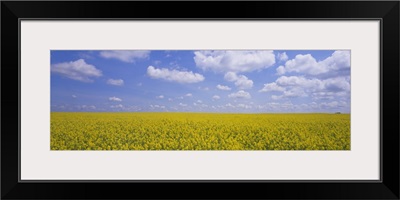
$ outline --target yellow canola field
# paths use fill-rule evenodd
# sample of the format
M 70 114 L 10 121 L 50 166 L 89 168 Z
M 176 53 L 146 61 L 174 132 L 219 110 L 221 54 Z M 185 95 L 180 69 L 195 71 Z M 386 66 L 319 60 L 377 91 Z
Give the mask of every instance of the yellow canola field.
M 207 113 L 85 113 L 51 112 L 51 150 L 350 150 L 350 114 L 229 114 Z

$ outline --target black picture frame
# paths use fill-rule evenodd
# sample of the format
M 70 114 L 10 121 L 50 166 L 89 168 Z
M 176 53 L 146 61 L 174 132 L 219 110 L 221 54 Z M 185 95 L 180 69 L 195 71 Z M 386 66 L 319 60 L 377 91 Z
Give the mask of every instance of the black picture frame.
M 246 2 L 238 1 L 200 2 L 178 1 L 173 2 L 161 1 L 157 2 L 153 1 L 142 2 L 136 1 L 85 1 L 56 2 L 48 1 L 1 1 L 1 80 L 1 112 L 1 199 L 223 199 L 363 199 L 399 199 L 399 58 L 399 1 L 262 1 Z M 65 181 L 55 182 L 19 182 L 19 139 L 18 135 L 20 131 L 20 76 L 15 86 L 20 63 L 19 56 L 20 47 L 19 40 L 19 23 L 21 18 L 26 19 L 148 19 L 213 20 L 218 19 L 231 20 L 306 19 L 310 20 L 329 19 L 341 20 L 358 19 L 381 19 L 381 148 L 381 181 L 334 182 L 304 181 L 293 182 L 281 181 L 264 182 L 197 181 L 184 181 L 172 182 L 168 181 L 128 182 Z M 152 10 L 156 7 L 163 8 L 161 12 Z

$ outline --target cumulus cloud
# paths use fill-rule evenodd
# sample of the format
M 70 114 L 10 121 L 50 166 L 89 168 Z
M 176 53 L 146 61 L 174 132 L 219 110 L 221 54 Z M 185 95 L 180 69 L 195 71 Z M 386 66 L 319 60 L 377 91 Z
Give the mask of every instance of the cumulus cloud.
M 239 104 L 237 105 L 236 106 L 236 107 L 240 108 L 249 109 L 253 107 L 250 105 L 243 104 Z
M 246 76 L 242 75 L 239 76 L 237 81 L 235 81 L 235 85 L 240 89 L 248 89 L 252 88 L 253 84 L 253 81 L 248 79 Z
M 184 96 L 188 97 L 192 97 L 193 95 L 190 93 L 188 93 Z
M 147 69 L 147 73 L 151 78 L 158 79 L 162 79 L 167 81 L 181 83 L 181 84 L 186 83 L 195 83 L 203 81 L 205 79 L 203 75 L 196 73 L 185 71 L 171 70 L 164 68 L 158 69 L 150 65 Z
M 187 105 L 188 104 L 180 103 L 179 102 L 179 106 L 186 107 Z
M 163 99 L 165 97 L 162 95 L 160 95 L 155 97 L 158 99 Z
M 224 77 L 225 80 L 230 82 L 234 82 L 235 86 L 236 86 L 240 89 L 248 89 L 252 88 L 253 84 L 253 81 L 247 78 L 246 76 L 242 75 L 237 75 L 236 73 L 232 72 L 227 72 Z
M 322 102 L 320 105 L 320 107 L 325 108 L 341 108 L 347 106 L 347 103 L 343 101 L 337 102 L 339 101 L 333 101 L 331 102 Z
M 199 86 L 198 89 L 200 90 L 209 91 L 209 88 L 207 87 L 203 87 Z
M 237 80 L 238 78 L 238 77 L 235 72 L 227 72 L 224 76 L 224 78 L 226 81 L 233 82 Z
M 286 73 L 285 67 L 283 66 L 279 66 L 276 70 L 277 74 L 276 72 L 277 75 L 282 75 Z
M 151 105 L 149 106 L 153 109 L 164 109 L 167 108 L 163 105 Z
M 308 79 L 302 76 L 281 76 L 276 80 L 276 84 L 280 86 L 299 86 L 305 88 L 316 88 L 314 89 L 322 88 L 323 86 L 323 82 L 320 80 L 316 78 Z
M 308 96 L 306 92 L 301 88 L 299 88 L 295 87 L 297 88 L 292 88 L 288 90 L 282 92 L 284 93 L 281 95 L 281 97 L 286 98 L 304 97 Z
M 344 97 L 350 95 L 350 77 L 337 77 L 325 79 L 320 80 L 316 78 L 306 78 L 302 76 L 280 76 L 275 82 L 264 84 L 264 88 L 258 91 L 261 92 L 269 92 L 273 91 L 282 92 L 282 95 L 271 95 L 272 99 L 277 100 L 283 98 L 288 98 L 301 97 L 312 96 L 313 99 L 317 100 L 328 99 L 332 99 L 336 96 L 340 96 Z
M 350 87 L 351 88 L 349 80 L 345 77 L 337 77 L 335 78 L 330 78 L 323 81 L 324 86 L 327 91 L 331 91 L 335 92 L 342 91 L 350 91 Z
M 279 61 L 284 61 L 288 60 L 288 56 L 287 56 L 286 52 L 282 52 L 284 53 L 279 53 L 278 52 L 277 57 Z
M 340 77 L 330 78 L 322 80 L 315 78 L 308 79 L 302 76 L 282 76 L 276 80 L 276 84 L 280 86 L 297 86 L 301 87 L 305 89 L 309 89 L 312 91 L 331 91 L 335 92 L 340 91 L 350 91 L 350 86 L 349 79 L 345 77 Z
M 286 102 L 270 102 L 263 105 L 257 105 L 256 108 L 260 110 L 265 110 L 283 112 L 281 111 L 288 112 L 286 111 L 297 112 L 317 112 L 330 110 L 328 111 L 332 112 L 337 111 L 341 111 L 348 112 L 349 106 L 348 102 L 342 101 L 332 101 L 319 103 L 313 102 L 309 103 L 293 104 L 292 102 L 288 101 Z
M 213 71 L 218 73 L 235 72 L 249 72 L 264 69 L 272 66 L 275 62 L 275 56 L 273 51 L 224 51 L 218 50 L 216 51 L 198 51 L 194 52 L 194 59 L 196 66 L 206 71 L 207 70 Z
M 123 100 L 117 97 L 113 96 L 114 97 L 109 97 L 109 101 L 115 101 L 119 102 Z
M 111 58 L 119 60 L 124 62 L 131 63 L 135 62 L 136 60 L 141 59 L 148 58 L 150 53 L 150 51 L 134 50 L 117 50 L 113 51 L 102 51 L 100 52 L 100 56 L 104 58 Z
M 215 95 L 211 98 L 214 100 L 219 100 L 220 98 L 220 96 L 216 95 Z
M 232 89 L 230 87 L 218 84 L 216 87 L 218 88 L 216 89 L 228 91 Z
M 272 107 L 281 109 L 285 110 L 289 110 L 294 108 L 294 104 L 291 102 L 286 102 L 282 103 L 273 103 L 267 104 L 267 106 L 271 106 Z
M 123 86 L 124 85 L 124 81 L 121 79 L 108 79 L 107 82 L 107 84 L 112 85 L 119 86 Z
M 298 88 L 294 88 L 286 91 L 282 91 L 284 92 L 280 95 L 273 95 L 270 97 L 274 100 L 279 100 L 285 98 L 291 98 L 302 97 L 306 97 L 308 96 L 306 92 L 303 90 Z
M 235 93 L 232 93 L 227 96 L 230 98 L 239 98 L 246 99 L 250 99 L 251 97 L 250 93 L 246 92 L 242 90 L 239 91 Z
M 193 105 L 197 107 L 200 107 L 205 108 L 210 107 L 206 104 L 203 104 L 200 102 L 201 103 L 197 102 L 198 103 L 194 102 Z
M 51 71 L 65 77 L 75 80 L 85 82 L 93 82 L 92 77 L 94 78 L 102 76 L 102 71 L 98 69 L 93 65 L 87 64 L 84 59 L 79 59 L 79 60 L 54 64 L 51 67 Z
M 96 106 L 92 105 L 84 105 L 80 106 L 80 109 L 85 110 L 95 110 L 96 108 Z
M 321 61 L 317 61 L 311 54 L 306 54 L 304 55 L 300 54 L 295 56 L 295 58 L 287 61 L 284 66 L 281 66 L 276 69 L 278 75 L 281 75 L 290 72 L 303 73 L 311 75 L 317 75 L 330 73 L 337 72 L 344 70 L 349 70 L 350 66 L 350 51 L 335 51 L 332 55 L 325 59 Z
M 260 90 L 259 91 L 259 92 L 263 92 L 278 91 L 282 92 L 286 89 L 280 86 L 276 84 L 278 83 L 273 82 L 273 83 L 264 84 L 264 88 Z
M 110 108 L 121 108 L 125 107 L 121 104 L 117 104 L 119 105 L 111 105 Z
M 229 103 L 224 106 L 226 107 L 235 108 L 235 106 L 230 103 Z
M 334 97 L 338 97 L 342 99 L 349 99 L 350 91 L 333 92 L 325 91 L 318 91 L 320 92 L 316 92 L 312 93 L 312 98 L 315 100 L 332 100 L 336 98 Z

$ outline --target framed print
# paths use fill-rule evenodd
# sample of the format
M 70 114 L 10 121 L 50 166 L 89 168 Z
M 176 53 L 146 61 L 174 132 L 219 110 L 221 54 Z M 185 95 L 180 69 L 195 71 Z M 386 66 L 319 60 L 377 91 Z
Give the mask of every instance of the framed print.
M 331 2 L 326 1 L 286 2 L 261 1 L 257 2 L 105 2 L 20 2 L 2 1 L 2 83 L 3 107 L 1 141 L 1 199 L 64 199 L 189 198 L 342 199 L 399 199 L 399 1 Z M 188 192 L 146 193 L 150 189 L 176 191 L 175 187 Z M 7 74 L 18 74 L 18 91 L 13 85 L 15 81 Z M 165 8 L 160 12 L 153 11 L 154 7 Z

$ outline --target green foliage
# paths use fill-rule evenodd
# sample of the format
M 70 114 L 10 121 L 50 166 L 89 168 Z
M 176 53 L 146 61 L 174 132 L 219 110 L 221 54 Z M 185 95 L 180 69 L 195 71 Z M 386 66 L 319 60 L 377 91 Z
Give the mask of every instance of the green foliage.
M 335 114 L 222 114 L 200 113 L 68 113 L 52 112 L 51 117 L 51 150 L 350 150 L 350 114 L 339 115 Z

